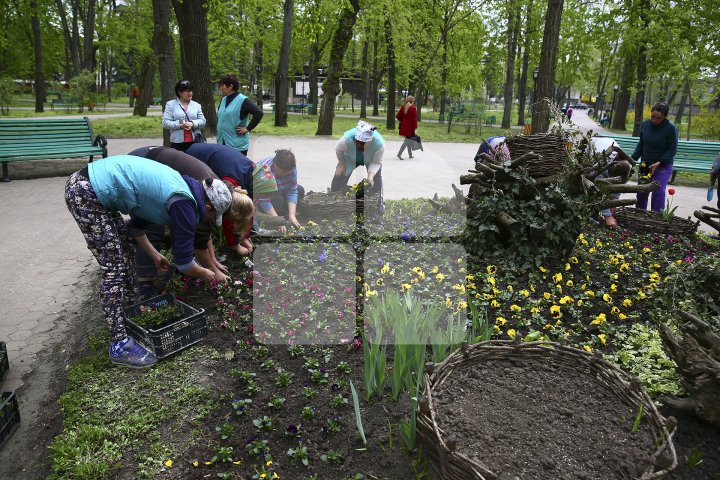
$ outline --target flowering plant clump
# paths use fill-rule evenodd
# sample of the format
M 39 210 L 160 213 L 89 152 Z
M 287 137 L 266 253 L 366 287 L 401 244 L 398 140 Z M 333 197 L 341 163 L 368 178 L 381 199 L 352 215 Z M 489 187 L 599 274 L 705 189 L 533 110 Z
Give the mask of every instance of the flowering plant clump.
M 666 220 L 670 220 L 673 216 L 675 211 L 677 210 L 678 206 L 672 207 L 672 201 L 673 197 L 676 192 L 674 188 L 668 188 L 667 193 L 670 198 L 666 201 L 666 205 L 662 212 L 663 218 Z

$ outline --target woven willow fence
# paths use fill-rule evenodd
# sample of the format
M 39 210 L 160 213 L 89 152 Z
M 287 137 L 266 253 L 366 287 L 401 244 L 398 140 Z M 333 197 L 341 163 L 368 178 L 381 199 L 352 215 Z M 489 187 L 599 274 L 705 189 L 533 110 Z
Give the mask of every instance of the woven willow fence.
M 541 161 L 532 162 L 527 165 L 529 175 L 534 178 L 548 177 L 559 173 L 563 168 L 565 157 L 567 153 L 566 142 L 559 134 L 537 134 L 529 136 L 518 135 L 507 138 L 505 142 L 510 152 L 512 159 L 516 159 L 529 152 L 534 152 L 542 157 Z
M 380 198 L 380 194 L 366 194 L 365 197 L 355 198 L 355 196 L 347 196 L 342 193 L 334 193 L 310 192 L 304 197 L 301 207 L 303 216 L 315 219 L 333 219 L 350 217 L 356 213 L 356 204 L 362 212 L 364 207 L 369 215 L 377 213 Z
M 641 403 L 644 410 L 644 420 L 649 424 L 654 436 L 660 440 L 649 458 L 643 474 L 638 480 L 652 480 L 664 478 L 678 463 L 672 440 L 673 432 L 668 431 L 664 418 L 660 415 L 651 399 L 644 391 L 636 379 L 600 357 L 578 349 L 551 342 L 534 342 L 520 343 L 512 341 L 488 341 L 469 346 L 465 345 L 438 365 L 427 364 L 424 391 L 420 399 L 417 420 L 417 435 L 424 448 L 430 465 L 437 477 L 444 480 L 497 480 L 499 476 L 479 461 L 473 460 L 456 449 L 456 441 L 440 429 L 437 421 L 443 414 L 433 402 L 433 395 L 441 390 L 445 381 L 452 375 L 463 375 L 475 365 L 491 360 L 549 360 L 577 370 L 579 374 L 587 375 L 604 386 L 626 404 L 638 409 Z M 661 456 L 668 469 L 655 470 L 655 461 Z
M 662 213 L 645 210 L 640 210 L 633 207 L 621 207 L 616 209 L 614 215 L 619 225 L 630 229 L 640 233 L 656 233 L 687 236 L 694 235 L 700 222 L 693 222 L 692 220 L 679 217 L 673 215 L 669 220 L 664 220 Z

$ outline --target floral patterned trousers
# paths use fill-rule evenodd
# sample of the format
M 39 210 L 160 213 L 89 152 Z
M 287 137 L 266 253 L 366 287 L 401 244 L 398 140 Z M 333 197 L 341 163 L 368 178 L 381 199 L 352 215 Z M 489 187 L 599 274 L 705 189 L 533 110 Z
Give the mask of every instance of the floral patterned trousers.
M 89 179 L 82 172 L 76 172 L 68 179 L 65 190 L 65 199 L 67 207 L 77 223 L 87 243 L 88 249 L 92 252 L 99 264 L 102 272 L 101 293 L 101 306 L 108 324 L 112 341 L 119 341 L 126 337 L 123 312 L 123 302 L 127 295 L 129 299 L 136 299 L 138 295 L 135 271 L 135 243 L 130 237 L 124 220 L 119 212 L 110 212 L 99 202 Z

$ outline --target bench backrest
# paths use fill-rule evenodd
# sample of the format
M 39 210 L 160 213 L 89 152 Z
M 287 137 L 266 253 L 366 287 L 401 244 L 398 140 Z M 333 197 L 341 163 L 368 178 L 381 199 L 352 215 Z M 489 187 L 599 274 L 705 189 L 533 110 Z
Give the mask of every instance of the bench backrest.
M 78 118 L 79 119 L 51 120 L 44 119 L 10 120 L 0 119 L 0 146 L 1 150 L 14 149 L 20 150 L 30 147 L 52 146 L 57 147 L 69 147 L 75 145 L 86 146 L 93 143 L 92 129 L 88 117 Z
M 674 159 L 674 163 L 677 169 L 681 169 L 686 168 L 693 171 L 702 171 L 709 170 L 718 154 L 720 154 L 720 142 L 707 142 L 692 140 L 679 140 L 677 152 Z M 622 136 L 611 136 L 607 135 L 607 137 L 613 138 L 618 145 L 629 155 L 633 153 L 639 140 L 639 137 Z

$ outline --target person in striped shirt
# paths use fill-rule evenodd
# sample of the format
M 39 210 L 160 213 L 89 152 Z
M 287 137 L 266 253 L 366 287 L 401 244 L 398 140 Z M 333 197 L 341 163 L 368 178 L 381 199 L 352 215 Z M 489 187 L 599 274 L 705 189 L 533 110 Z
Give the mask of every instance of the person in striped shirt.
M 258 212 L 271 216 L 286 216 L 290 225 L 296 228 L 300 228 L 300 224 L 296 217 L 297 205 L 304 195 L 304 188 L 298 184 L 296 162 L 294 154 L 288 149 L 279 149 L 273 155 L 257 162 L 254 174 L 253 188 L 254 194 L 253 198 L 256 204 L 256 217 Z M 266 183 L 270 178 L 274 178 L 277 189 L 267 193 L 259 186 Z M 286 228 L 282 226 L 278 229 L 282 234 L 286 233 Z

